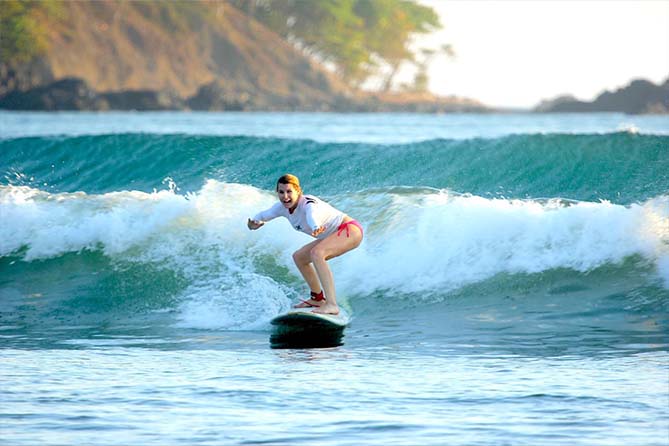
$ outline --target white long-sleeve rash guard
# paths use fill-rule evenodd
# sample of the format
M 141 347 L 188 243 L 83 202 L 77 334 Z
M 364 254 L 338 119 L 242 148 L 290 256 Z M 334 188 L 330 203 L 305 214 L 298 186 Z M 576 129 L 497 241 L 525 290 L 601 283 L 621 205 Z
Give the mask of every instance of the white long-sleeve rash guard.
M 290 222 L 294 229 L 305 233 L 311 235 L 313 231 L 321 227 L 325 227 L 325 231 L 318 235 L 317 238 L 321 239 L 325 238 L 336 231 L 344 218 L 345 214 L 335 208 L 327 203 L 311 195 L 300 195 L 297 206 L 292 213 L 280 202 L 275 203 L 272 207 L 255 215 L 253 219 L 257 221 L 266 222 L 281 216 L 286 217 Z

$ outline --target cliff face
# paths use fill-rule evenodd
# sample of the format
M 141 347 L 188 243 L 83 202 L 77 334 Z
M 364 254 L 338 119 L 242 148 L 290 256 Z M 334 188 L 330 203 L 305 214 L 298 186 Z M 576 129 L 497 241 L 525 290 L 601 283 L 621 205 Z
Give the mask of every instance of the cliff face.
M 44 55 L 27 63 L 14 64 L 0 61 L 0 108 L 28 110 L 287 110 L 388 111 L 450 112 L 455 111 L 487 111 L 486 107 L 476 101 L 459 98 L 442 98 L 371 94 L 353 90 L 322 66 L 314 62 L 278 35 L 222 0 L 193 2 L 172 0 L 168 2 L 110 0 L 58 2 L 58 15 L 37 7 L 35 19 L 48 31 L 49 49 Z
M 548 101 L 544 101 L 535 110 L 539 112 L 619 112 L 631 114 L 653 113 L 664 114 L 669 113 L 669 78 L 663 84 L 657 85 L 645 80 L 634 80 L 628 85 L 613 92 L 607 91 L 603 92 L 592 102 L 580 101 L 570 96 L 564 96 Z
M 92 91 L 101 92 L 146 90 L 167 91 L 182 98 L 196 96 L 200 88 L 213 83 L 237 101 L 265 97 L 287 102 L 311 102 L 326 101 L 347 91 L 346 86 L 328 72 L 310 61 L 277 35 L 226 3 L 220 2 L 201 3 L 205 15 L 180 17 L 179 25 L 156 17 L 160 12 L 152 2 L 127 2 L 112 0 L 62 2 L 60 17 L 38 16 L 40 23 L 49 29 L 50 49 L 44 56 L 27 64 L 13 65 L 1 64 L 2 89 L 0 95 L 13 91 L 42 87 L 47 83 L 65 78 L 82 79 Z

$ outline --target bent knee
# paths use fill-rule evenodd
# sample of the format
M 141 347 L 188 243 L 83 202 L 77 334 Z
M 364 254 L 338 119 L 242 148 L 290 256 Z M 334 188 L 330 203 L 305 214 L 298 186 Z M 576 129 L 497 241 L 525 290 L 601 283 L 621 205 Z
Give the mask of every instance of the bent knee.
M 314 247 L 309 251 L 309 256 L 312 261 L 317 260 L 324 259 L 326 255 L 325 251 L 319 246 L 318 245 Z
M 308 251 L 306 252 L 302 249 L 295 251 L 292 255 L 292 257 L 295 263 L 299 265 L 302 264 L 307 264 L 311 262 Z

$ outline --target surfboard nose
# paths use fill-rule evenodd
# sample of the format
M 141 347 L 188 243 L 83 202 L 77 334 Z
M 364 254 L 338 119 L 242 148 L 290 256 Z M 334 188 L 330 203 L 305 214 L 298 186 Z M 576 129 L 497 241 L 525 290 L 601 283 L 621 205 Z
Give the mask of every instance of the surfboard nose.
M 278 316 L 271 321 L 273 329 L 270 339 L 270 348 L 325 348 L 343 345 L 344 331 L 349 321 L 345 318 L 325 315 L 317 315 L 308 311 L 294 310 L 288 313 Z

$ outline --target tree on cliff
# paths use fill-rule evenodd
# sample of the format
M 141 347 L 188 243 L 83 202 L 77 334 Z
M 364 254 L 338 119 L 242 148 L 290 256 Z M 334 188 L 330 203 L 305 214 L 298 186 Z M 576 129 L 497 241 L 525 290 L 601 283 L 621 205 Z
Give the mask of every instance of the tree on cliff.
M 0 8 L 0 60 L 9 63 L 25 62 L 44 51 L 47 46 L 46 33 L 32 13 L 34 8 L 39 2 L 35 1 L 4 0 Z M 54 7 L 54 2 L 44 2 L 43 7 L 50 8 Z
M 441 27 L 438 15 L 431 8 L 417 4 L 412 0 L 229 0 L 234 5 L 292 42 L 308 54 L 331 66 L 349 84 L 357 87 L 371 76 L 380 75 L 384 77 L 383 90 L 389 90 L 402 63 L 416 63 L 415 55 L 410 46 L 413 35 L 428 33 Z
M 441 26 L 434 10 L 417 4 L 415 0 L 147 0 L 0 0 L 0 101 L 14 93 L 34 96 L 35 101 L 13 95 L 13 103 L 32 104 L 33 109 L 60 109 L 60 105 L 92 109 L 148 109 L 144 97 L 153 91 L 155 106 L 167 109 L 188 107 L 205 110 L 353 109 L 369 110 L 421 100 L 434 110 L 434 102 L 426 96 L 405 96 L 416 93 L 424 94 L 428 84 L 427 67 L 436 50 L 415 47 L 413 37 Z M 374 83 L 381 91 L 397 87 L 393 80 L 399 68 L 407 63 L 418 70 L 412 84 L 401 88 L 404 96 L 369 93 L 358 88 Z M 457 101 L 455 106 L 481 108 L 480 104 Z M 137 100 L 128 102 L 126 93 Z M 95 95 L 100 101 L 90 101 Z
M 389 90 L 398 71 L 405 62 L 420 68 L 420 60 L 415 56 L 421 52 L 410 47 L 413 35 L 428 33 L 441 27 L 438 15 L 431 8 L 417 4 L 414 0 L 268 0 L 175 1 L 162 2 L 138 1 L 131 5 L 148 19 L 174 32 L 190 32 L 195 24 L 206 22 L 212 14 L 217 15 L 225 5 L 231 5 L 268 27 L 308 55 L 329 67 L 347 84 L 357 88 L 372 75 L 383 78 L 382 90 Z M 0 10 L 0 63 L 25 62 L 49 50 L 48 27 L 45 17 L 57 17 L 62 14 L 63 2 L 58 0 L 3 0 Z M 124 2 L 118 2 L 119 9 Z

